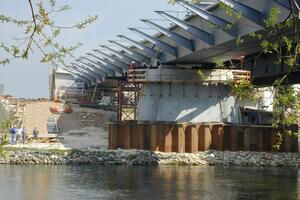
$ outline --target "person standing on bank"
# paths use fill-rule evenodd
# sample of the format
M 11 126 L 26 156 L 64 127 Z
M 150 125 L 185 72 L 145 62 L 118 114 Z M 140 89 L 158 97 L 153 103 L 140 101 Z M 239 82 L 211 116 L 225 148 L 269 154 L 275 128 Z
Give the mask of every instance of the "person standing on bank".
M 15 138 L 16 129 L 14 125 L 11 129 L 11 144 L 14 145 L 14 136 Z
M 18 144 L 19 143 L 20 144 L 22 136 L 22 131 L 23 131 L 22 127 L 18 129 L 16 129 L 16 136 L 15 143 Z
M 25 144 L 26 140 L 26 130 L 24 126 L 23 125 L 22 132 L 22 143 Z
M 34 139 L 38 139 L 37 138 L 39 134 L 39 132 L 36 126 L 35 126 L 33 130 L 33 135 Z

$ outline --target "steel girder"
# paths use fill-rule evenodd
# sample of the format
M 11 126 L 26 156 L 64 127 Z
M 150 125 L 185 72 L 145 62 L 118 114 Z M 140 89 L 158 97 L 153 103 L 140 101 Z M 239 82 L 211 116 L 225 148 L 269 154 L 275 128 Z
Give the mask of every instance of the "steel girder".
M 85 67 L 85 66 L 77 64 L 78 63 L 71 63 L 71 66 L 75 68 L 76 69 L 77 69 L 82 72 L 86 74 L 84 75 L 88 75 L 89 77 L 93 77 L 96 82 L 101 81 L 102 81 L 102 76 L 98 75 L 97 75 L 92 71 Z
M 100 45 L 100 47 L 105 48 L 121 58 L 122 59 L 127 60 L 130 64 L 132 61 L 139 62 L 141 61 L 139 60 L 138 60 L 129 55 L 125 54 L 127 53 L 122 53 L 116 50 L 104 45 Z
M 85 72 L 82 72 L 82 71 L 72 66 L 66 66 L 67 71 L 69 68 L 69 71 L 74 71 L 72 72 L 76 71 L 74 72 L 79 76 L 80 76 L 88 81 L 89 81 L 90 85 L 92 85 L 96 84 L 97 80 L 93 77 L 89 76 L 90 75 Z
M 257 24 L 257 25 L 264 26 L 264 22 L 265 16 L 260 12 L 259 11 L 252 8 L 246 5 L 236 1 L 232 0 L 217 0 L 219 1 L 227 6 L 228 6 L 237 12 L 241 14 L 248 19 L 253 22 Z
M 237 30 L 233 28 L 234 26 L 233 24 L 213 14 L 209 12 L 204 9 L 198 7 L 183 1 L 179 1 L 178 4 L 179 4 L 187 9 L 191 11 L 197 15 L 201 18 L 216 26 L 220 28 L 225 32 L 229 34 L 234 37 L 238 36 L 237 35 Z
M 130 30 L 147 40 L 155 45 L 159 46 L 158 47 L 166 52 L 171 55 L 175 57 L 178 57 L 177 48 L 171 45 L 167 44 L 167 43 L 160 40 L 141 31 L 135 28 L 129 28 L 129 30 Z
M 106 76 L 107 76 L 107 73 L 105 73 L 101 71 L 95 69 L 95 65 L 94 67 L 92 66 L 90 66 L 92 65 L 88 63 L 83 61 L 84 60 L 77 60 L 77 63 L 70 63 L 72 64 L 82 68 L 90 73 L 94 74 L 100 77 L 101 77 L 101 79 Z
M 214 45 L 214 36 L 211 34 L 189 23 L 185 21 L 179 19 L 163 11 L 154 11 L 159 14 L 168 20 L 172 22 L 182 28 L 189 33 L 193 35 L 204 42 L 210 45 Z
M 102 62 L 95 61 L 87 57 L 83 56 L 79 58 L 81 59 L 85 59 L 87 61 L 91 64 L 95 66 L 99 66 L 97 68 L 102 70 L 104 72 L 108 74 L 109 75 L 115 75 L 115 71 L 105 66 L 105 64 L 100 63 Z
M 174 32 L 159 25 L 149 20 L 145 19 L 141 19 L 141 21 L 155 29 L 161 33 L 165 35 L 173 40 L 178 44 L 190 50 L 190 51 L 194 51 L 195 50 L 194 46 L 193 41 Z
M 124 51 L 135 59 L 139 61 L 140 61 L 140 62 L 145 60 L 146 56 L 136 51 L 135 50 L 125 46 L 115 41 L 111 41 L 111 39 L 109 42 L 115 45 Z
M 103 77 L 110 75 L 105 71 L 101 69 L 100 69 L 95 65 L 92 64 L 88 62 L 83 60 L 82 58 L 83 57 L 79 58 L 80 59 L 76 61 L 79 62 L 88 68 L 95 72 L 95 74 L 99 75 Z
M 121 68 L 126 71 L 128 70 L 128 64 L 130 63 L 127 63 L 121 59 L 119 59 L 119 58 L 115 56 L 115 57 L 111 55 L 109 55 L 99 50 L 95 49 L 92 50 L 100 54 L 106 58 L 110 60 L 115 63 L 115 64 Z
M 109 68 L 119 74 L 122 74 L 123 72 L 122 68 L 121 68 L 115 64 L 106 59 L 99 57 L 91 53 L 87 53 L 87 55 L 91 56 L 96 59 L 103 63 L 107 68 Z
M 83 82 L 83 83 L 90 84 L 90 81 L 84 77 L 82 75 L 78 74 L 70 69 L 66 68 L 63 69 L 67 71 L 74 76 L 76 78 Z
M 120 37 L 122 39 L 135 46 L 144 52 L 146 53 L 144 54 L 151 56 L 149 57 L 154 57 L 156 58 L 159 53 L 159 52 L 145 45 L 135 41 L 136 40 L 133 40 L 123 35 L 118 35 L 118 37 Z

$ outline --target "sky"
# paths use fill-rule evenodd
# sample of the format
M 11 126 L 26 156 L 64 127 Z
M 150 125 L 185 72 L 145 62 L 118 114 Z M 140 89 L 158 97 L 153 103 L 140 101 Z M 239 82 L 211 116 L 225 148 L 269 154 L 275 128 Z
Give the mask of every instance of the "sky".
M 107 40 L 117 40 L 116 35 L 121 34 L 128 36 L 134 39 L 143 40 L 126 28 L 133 27 L 143 28 L 147 26 L 138 20 L 141 19 L 162 19 L 152 11 L 157 10 L 163 10 L 167 11 L 184 10 L 177 5 L 173 6 L 168 4 L 166 0 L 78 0 L 74 1 L 62 0 L 56 0 L 60 4 L 68 4 L 72 9 L 60 15 L 53 16 L 58 25 L 67 26 L 72 25 L 90 15 L 98 15 L 99 19 L 83 31 L 66 30 L 62 31 L 60 38 L 61 43 L 67 46 L 73 45 L 79 42 L 85 44 L 79 49 L 75 51 L 75 56 L 80 56 L 102 45 L 109 44 Z M 5 84 L 5 93 L 21 98 L 48 98 L 48 82 L 49 64 L 40 63 L 41 55 L 36 51 L 26 60 L 14 60 L 8 65 L 0 66 L 0 84 Z M 30 9 L 27 0 L 11 0 L 7 1 L 1 1 L 0 14 L 2 14 L 18 18 L 30 19 Z M 9 44 L 14 43 L 13 38 L 20 37 L 21 29 L 9 24 L 0 24 L 0 41 Z M 156 33 L 151 30 L 143 30 L 151 35 Z M 72 61 L 70 58 L 66 61 Z M 0 50 L 0 57 L 2 53 Z

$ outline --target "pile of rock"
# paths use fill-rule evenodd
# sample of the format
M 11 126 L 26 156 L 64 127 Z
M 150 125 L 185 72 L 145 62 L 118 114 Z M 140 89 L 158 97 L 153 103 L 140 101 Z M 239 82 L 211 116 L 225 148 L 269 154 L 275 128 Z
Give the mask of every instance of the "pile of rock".
M 83 165 L 87 164 L 96 165 L 173 165 L 221 165 L 244 166 L 275 166 L 296 167 L 300 167 L 300 157 L 298 153 L 278 153 L 256 152 L 234 152 L 226 151 L 222 152 L 218 151 L 210 151 L 194 153 L 170 153 L 154 152 L 138 150 L 93 150 L 95 151 L 87 150 L 67 151 L 63 152 L 43 151 L 37 151 L 22 150 L 18 151 L 7 151 L 5 157 L 0 157 L 0 164 L 31 164 L 64 165 L 62 164 L 71 165 Z

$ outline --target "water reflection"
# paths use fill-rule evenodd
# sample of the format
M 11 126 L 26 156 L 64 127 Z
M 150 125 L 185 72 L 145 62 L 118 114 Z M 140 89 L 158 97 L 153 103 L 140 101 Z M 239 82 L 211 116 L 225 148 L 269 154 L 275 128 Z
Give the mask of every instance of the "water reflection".
M 221 167 L 138 167 L 112 166 L 103 166 L 97 167 L 85 166 L 0 166 L 0 199 L 23 199 L 27 200 L 36 199 L 120 199 L 217 199 L 296 199 L 300 198 L 299 177 L 299 170 L 295 169 L 273 168 Z

